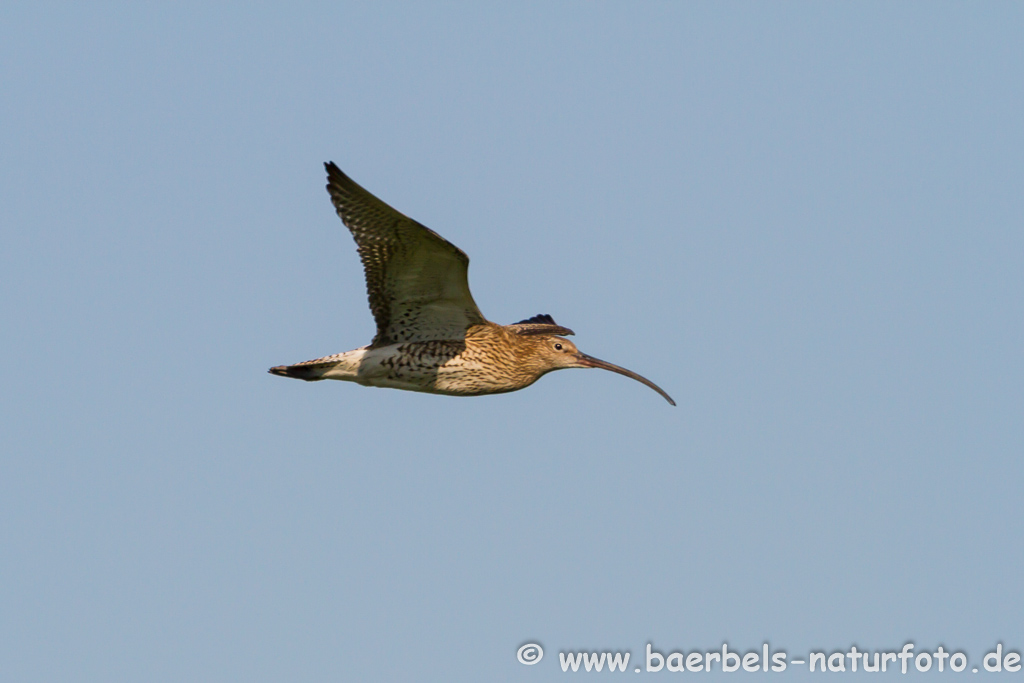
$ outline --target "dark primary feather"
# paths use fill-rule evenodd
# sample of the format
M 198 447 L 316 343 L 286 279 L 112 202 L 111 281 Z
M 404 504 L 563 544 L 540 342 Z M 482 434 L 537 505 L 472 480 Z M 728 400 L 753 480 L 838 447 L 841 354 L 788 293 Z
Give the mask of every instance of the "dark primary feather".
M 539 314 L 530 318 L 518 322 L 508 326 L 519 335 L 537 335 L 544 334 L 549 335 L 568 336 L 575 335 L 571 329 L 558 325 L 549 314 Z
M 468 326 L 486 322 L 469 291 L 467 271 L 469 260 L 465 253 L 433 231 L 394 209 L 354 182 L 333 163 L 325 163 L 328 176 L 327 189 L 339 216 L 353 234 L 365 272 L 370 307 L 377 325 L 377 333 L 371 345 L 377 347 L 398 342 L 463 339 Z
M 513 324 L 538 324 L 557 325 L 550 314 L 539 314 Z

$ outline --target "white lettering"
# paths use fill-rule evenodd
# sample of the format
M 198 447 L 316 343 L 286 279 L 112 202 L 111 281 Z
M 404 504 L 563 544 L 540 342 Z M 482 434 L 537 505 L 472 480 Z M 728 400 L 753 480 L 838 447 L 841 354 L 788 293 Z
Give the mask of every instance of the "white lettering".
M 906 643 L 898 656 L 901 660 L 901 665 L 902 673 L 907 673 L 907 660 L 913 656 L 912 651 L 914 647 L 914 643 Z M 884 671 L 884 664 L 883 669 Z
M 846 656 L 850 658 L 851 662 L 851 668 L 853 672 L 857 672 L 857 662 L 859 658 L 859 654 L 857 649 L 855 645 L 854 645 Z
M 997 645 L 996 651 L 986 654 L 984 658 L 983 663 L 985 670 L 991 672 L 999 672 L 1002 668 L 1002 654 L 1001 643 Z M 990 658 L 995 660 L 995 664 L 990 666 L 989 662 Z
M 649 642 L 646 647 L 646 670 L 649 672 L 656 672 L 661 670 L 664 666 L 665 660 L 663 655 L 657 652 L 652 650 L 652 646 Z M 652 664 L 656 657 L 657 663 L 656 665 Z
M 728 644 L 723 643 L 722 650 L 722 670 L 725 672 L 733 672 L 739 669 L 740 665 L 740 658 L 737 653 L 728 651 Z M 730 658 L 736 663 L 730 665 Z

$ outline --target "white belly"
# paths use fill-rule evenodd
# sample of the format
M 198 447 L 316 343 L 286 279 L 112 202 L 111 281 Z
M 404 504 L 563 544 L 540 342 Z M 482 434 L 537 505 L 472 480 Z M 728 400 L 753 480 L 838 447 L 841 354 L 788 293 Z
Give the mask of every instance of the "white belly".
M 323 373 L 322 378 L 355 382 L 367 386 L 437 393 L 466 393 L 457 390 L 458 379 L 471 370 L 460 356 L 450 357 L 410 353 L 408 344 L 387 346 L 374 349 L 361 348 L 331 357 L 332 366 Z

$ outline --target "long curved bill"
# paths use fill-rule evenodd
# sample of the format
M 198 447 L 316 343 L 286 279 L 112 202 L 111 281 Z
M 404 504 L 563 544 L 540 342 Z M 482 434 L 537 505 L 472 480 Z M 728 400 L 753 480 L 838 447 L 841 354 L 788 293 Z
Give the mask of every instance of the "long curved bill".
M 608 370 L 631 378 L 644 384 L 657 392 L 667 400 L 673 406 L 677 405 L 673 399 L 663 390 L 651 381 L 636 373 L 621 367 L 579 352 L 579 360 L 584 367 L 593 367 Z

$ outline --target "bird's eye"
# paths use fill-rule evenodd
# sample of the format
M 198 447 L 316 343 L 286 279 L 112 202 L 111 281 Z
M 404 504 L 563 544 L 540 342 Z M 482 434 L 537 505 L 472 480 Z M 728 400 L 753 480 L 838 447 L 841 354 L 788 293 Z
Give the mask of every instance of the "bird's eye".
M 553 347 L 557 350 L 562 350 L 563 346 L 561 345 L 563 344 L 557 343 Z

